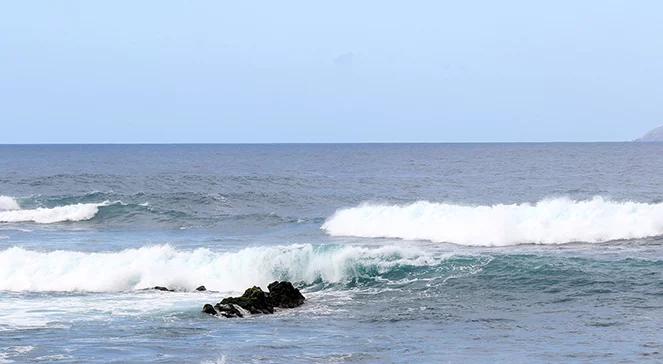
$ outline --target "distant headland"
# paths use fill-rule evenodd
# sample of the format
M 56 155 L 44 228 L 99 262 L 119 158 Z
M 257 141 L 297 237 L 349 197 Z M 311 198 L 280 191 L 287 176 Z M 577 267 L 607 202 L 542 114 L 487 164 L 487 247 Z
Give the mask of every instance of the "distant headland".
M 636 139 L 635 142 L 663 142 L 663 126 L 660 126 L 650 131 L 644 135 L 640 138 Z

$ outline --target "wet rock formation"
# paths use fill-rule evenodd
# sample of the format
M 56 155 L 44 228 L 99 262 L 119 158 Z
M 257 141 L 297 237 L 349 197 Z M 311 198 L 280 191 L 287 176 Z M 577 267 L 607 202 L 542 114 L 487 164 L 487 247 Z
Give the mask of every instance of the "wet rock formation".
M 254 314 L 272 314 L 275 307 L 282 308 L 293 308 L 301 305 L 305 302 L 305 298 L 298 289 L 293 286 L 291 282 L 284 281 L 282 282 L 276 281 L 268 285 L 268 292 L 263 291 L 260 287 L 254 286 L 246 290 L 242 296 L 238 297 L 227 297 L 215 305 L 207 304 L 203 306 L 202 312 L 212 315 L 221 316 L 229 318 L 234 317 L 244 317 L 245 313 Z

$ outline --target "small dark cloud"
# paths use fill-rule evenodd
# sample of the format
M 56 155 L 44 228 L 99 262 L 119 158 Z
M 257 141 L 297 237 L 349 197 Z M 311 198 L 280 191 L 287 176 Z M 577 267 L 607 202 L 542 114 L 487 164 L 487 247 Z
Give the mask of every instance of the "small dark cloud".
M 333 63 L 338 67 L 346 68 L 350 68 L 352 67 L 356 57 L 354 53 L 350 52 L 346 53 L 344 53 L 334 58 Z

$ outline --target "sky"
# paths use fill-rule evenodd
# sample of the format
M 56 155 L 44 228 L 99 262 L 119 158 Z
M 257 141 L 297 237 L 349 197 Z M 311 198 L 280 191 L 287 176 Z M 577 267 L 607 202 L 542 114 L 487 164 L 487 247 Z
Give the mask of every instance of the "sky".
M 512 142 L 535 141 L 629 141 L 663 123 L 663 1 L 592 0 L 520 1 L 345 1 L 69 1 L 50 2 L 23 0 L 0 3 L 0 143 L 194 143 L 331 142 Z

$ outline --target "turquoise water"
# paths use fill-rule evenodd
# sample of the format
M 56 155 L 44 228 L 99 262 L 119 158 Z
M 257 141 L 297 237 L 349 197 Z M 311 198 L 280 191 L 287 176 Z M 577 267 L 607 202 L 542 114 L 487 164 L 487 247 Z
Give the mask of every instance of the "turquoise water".
M 602 362 L 663 361 L 663 237 L 663 144 L 608 144 L 184 145 L 0 146 L 0 287 L 0 362 L 50 361 L 67 363 L 112 362 L 214 363 L 275 362 Z M 202 305 L 277 279 L 292 280 L 308 299 L 300 308 L 239 320 L 219 319 L 199 313 Z M 178 289 L 178 293 L 143 290 L 158 285 Z M 192 291 L 203 283 L 210 292 Z

